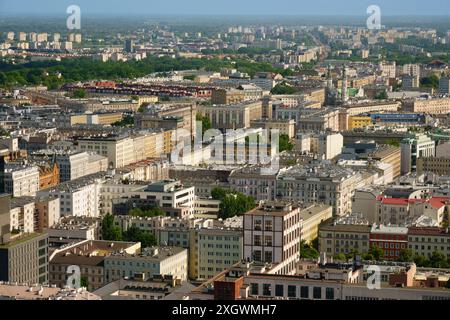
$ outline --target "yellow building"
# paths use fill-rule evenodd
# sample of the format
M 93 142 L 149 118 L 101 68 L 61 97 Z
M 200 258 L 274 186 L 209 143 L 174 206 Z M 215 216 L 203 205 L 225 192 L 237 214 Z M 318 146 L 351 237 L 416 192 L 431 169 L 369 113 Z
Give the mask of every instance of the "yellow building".
M 333 211 L 331 206 L 323 204 L 316 204 L 300 210 L 300 214 L 301 222 L 301 240 L 307 243 L 311 243 L 315 239 L 318 237 L 319 225 L 323 222 L 327 220 L 332 218 Z
M 363 128 L 367 126 L 370 126 L 372 123 L 371 117 L 365 116 L 350 116 L 348 119 L 348 129 L 351 130 L 355 128 Z

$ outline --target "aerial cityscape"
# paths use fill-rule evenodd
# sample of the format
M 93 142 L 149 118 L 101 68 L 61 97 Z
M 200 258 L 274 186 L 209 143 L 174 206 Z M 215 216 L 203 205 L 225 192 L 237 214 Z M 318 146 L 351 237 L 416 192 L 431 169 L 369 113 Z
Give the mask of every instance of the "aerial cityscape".
M 240 301 L 247 305 L 220 305 L 216 315 L 276 315 L 276 303 L 287 299 L 291 305 L 312 300 L 450 300 L 450 2 L 437 0 L 415 1 L 318 0 L 314 1 L 201 1 L 62 1 L 0 0 L 0 300 L 144 300 L 151 304 L 178 301 L 171 314 L 204 318 L 211 310 L 184 306 L 181 302 Z

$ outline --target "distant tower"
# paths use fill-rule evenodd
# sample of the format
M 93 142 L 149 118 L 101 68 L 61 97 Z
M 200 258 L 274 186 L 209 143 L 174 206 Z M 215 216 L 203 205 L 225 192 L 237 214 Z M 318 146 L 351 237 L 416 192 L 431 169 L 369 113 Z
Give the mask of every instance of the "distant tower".
M 337 91 L 333 85 L 333 82 L 331 69 L 331 65 L 328 66 L 326 85 L 326 104 L 331 106 L 336 105 L 337 100 L 338 96 L 338 92 Z
M 327 72 L 327 88 L 328 90 L 332 90 L 333 88 L 333 82 L 332 78 L 331 65 L 328 65 Z
M 348 101 L 347 90 L 347 70 L 345 66 L 343 67 L 342 76 L 342 94 L 341 92 L 342 98 L 342 102 L 344 103 Z

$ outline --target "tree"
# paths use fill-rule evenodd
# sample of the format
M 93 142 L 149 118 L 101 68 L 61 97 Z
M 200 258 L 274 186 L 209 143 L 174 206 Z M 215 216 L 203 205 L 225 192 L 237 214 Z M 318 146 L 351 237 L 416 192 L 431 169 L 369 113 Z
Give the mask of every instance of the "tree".
M 356 256 L 360 255 L 359 251 L 353 248 L 352 248 L 349 253 L 346 254 L 346 258 L 347 260 L 352 259 L 356 260 Z
M 296 91 L 296 89 L 289 85 L 285 82 L 283 82 L 278 84 L 271 90 L 271 94 L 277 95 L 284 94 L 294 94 Z
M 128 213 L 128 215 L 140 217 L 148 217 L 163 216 L 166 214 L 165 213 L 161 208 L 157 207 L 154 207 L 146 209 L 138 208 L 131 209 Z
M 428 259 L 424 256 L 420 255 L 416 255 L 414 258 L 414 262 L 417 266 L 418 267 L 426 267 L 430 264 L 429 263 Z
M 77 89 L 73 91 L 73 98 L 81 99 L 86 97 L 86 91 L 83 89 Z
M 133 127 L 134 125 L 134 117 L 131 115 L 125 115 L 122 120 L 118 121 L 115 122 L 111 124 L 112 126 L 117 127 Z
M 345 254 L 341 253 L 334 255 L 333 258 L 335 261 L 339 261 L 346 262 L 347 260 Z
M 191 81 L 195 80 L 196 76 L 197 75 L 191 74 L 193 75 L 187 75 L 183 76 L 183 79 L 186 80 L 191 80 Z
M 450 289 L 450 279 L 449 279 L 446 284 L 445 287 L 445 288 Z
M 446 255 L 439 251 L 434 251 L 431 256 L 429 262 L 430 260 L 430 263 L 431 267 L 436 268 L 446 268 L 448 267 L 447 262 Z
M 144 231 L 135 226 L 131 226 L 128 230 L 124 232 L 123 237 L 125 241 L 136 242 L 140 242 L 142 247 L 148 247 L 156 245 L 156 240 L 153 234 L 150 233 L 146 231 Z
M 384 253 L 383 249 L 375 245 L 373 245 L 369 250 L 369 254 L 371 254 L 373 256 L 374 260 L 379 261 L 384 257 Z
M 211 193 L 213 199 L 220 200 L 220 203 L 218 216 L 223 219 L 224 219 L 238 215 L 241 215 L 250 210 L 256 207 L 254 197 L 247 196 L 242 193 L 230 190 L 226 190 L 221 188 L 214 188 Z
M 83 287 L 88 288 L 89 285 L 88 278 L 87 276 L 81 276 L 80 281 L 80 286 Z
M 113 217 L 111 214 L 107 214 L 103 219 L 102 224 L 102 238 L 105 240 L 117 241 L 121 241 L 122 240 L 122 236 L 121 231 L 119 227 L 115 226 Z
M 413 262 L 414 260 L 414 258 L 413 253 L 411 249 L 403 249 L 405 250 L 401 250 L 399 254 L 398 261 L 405 262 Z
M 379 93 L 375 96 L 375 99 L 380 100 L 384 100 L 388 99 L 388 96 L 386 91 L 383 91 Z
M 422 87 L 438 89 L 439 87 L 439 83 L 440 81 L 438 76 L 433 74 L 428 77 L 425 77 L 420 80 L 420 86 Z
M 218 200 L 222 200 L 226 195 L 228 193 L 227 190 L 226 190 L 222 188 L 216 187 L 211 191 L 211 195 L 213 199 Z
M 300 257 L 306 259 L 314 259 L 318 258 L 319 254 L 319 252 L 309 244 L 302 240 L 300 243 Z
M 289 136 L 286 134 L 281 134 L 279 137 L 279 152 L 288 151 L 292 151 L 292 150 L 294 146 L 290 141 Z

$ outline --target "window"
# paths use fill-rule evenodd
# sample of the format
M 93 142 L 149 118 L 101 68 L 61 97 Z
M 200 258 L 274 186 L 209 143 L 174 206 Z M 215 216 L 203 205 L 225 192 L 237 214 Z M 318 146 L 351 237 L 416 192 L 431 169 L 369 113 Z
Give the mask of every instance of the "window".
M 284 286 L 282 285 L 276 285 L 275 288 L 275 295 L 279 297 L 283 296 L 284 294 Z
M 253 252 L 253 256 L 255 261 L 261 261 L 261 251 L 257 250 Z
M 308 299 L 309 297 L 309 287 L 307 286 L 301 286 L 300 291 L 300 297 L 304 299 Z
M 262 221 L 260 220 L 255 220 L 254 223 L 254 230 L 256 230 L 260 231 L 262 228 Z
M 322 295 L 321 297 L 321 287 L 314 287 L 313 290 L 313 298 L 316 299 L 321 299 Z
M 264 238 L 264 245 L 267 246 L 272 246 L 272 236 L 270 235 L 265 235 Z
M 271 294 L 271 285 L 269 284 L 263 284 L 263 295 L 268 296 L 272 295 Z
M 254 245 L 256 246 L 260 246 L 262 245 L 261 240 L 261 235 L 254 235 Z
M 273 229 L 273 225 L 271 220 L 267 220 L 266 222 L 265 220 L 265 230 L 268 231 L 272 231 Z
M 256 283 L 251 283 L 250 288 L 251 286 L 251 294 L 254 295 L 258 295 L 259 287 L 260 286 Z
M 264 258 L 265 260 L 263 261 L 270 263 L 272 262 L 272 252 L 268 251 L 265 251 L 264 254 Z
M 288 287 L 288 297 L 296 297 L 296 286 L 290 285 Z
M 334 288 L 326 288 L 326 299 L 329 300 L 334 300 Z

